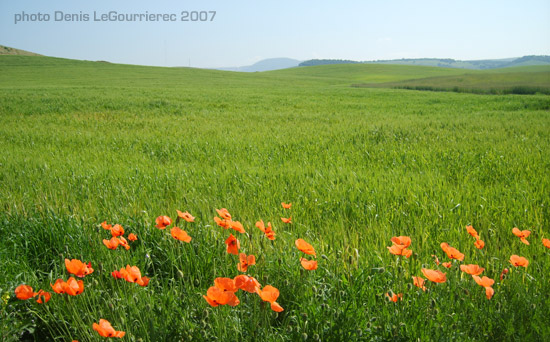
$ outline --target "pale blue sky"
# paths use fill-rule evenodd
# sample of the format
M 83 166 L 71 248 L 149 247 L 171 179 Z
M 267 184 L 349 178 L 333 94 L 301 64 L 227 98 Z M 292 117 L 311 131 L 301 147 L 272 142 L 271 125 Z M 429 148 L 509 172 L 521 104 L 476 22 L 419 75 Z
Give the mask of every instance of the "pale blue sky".
M 330 58 L 360 60 L 435 57 L 467 60 L 518 57 L 525 55 L 550 55 L 550 0 L 501 1 L 425 1 L 378 0 L 372 1 L 294 1 L 280 0 L 276 1 L 246 0 L 201 1 L 83 0 L 0 0 L 0 44 L 27 50 L 51 56 L 90 60 L 104 60 L 120 63 L 165 66 L 222 67 L 249 65 L 264 58 L 287 57 L 302 60 L 317 58 Z M 177 22 L 94 22 L 94 11 L 100 14 L 116 11 L 120 13 L 158 13 L 177 14 Z M 217 11 L 214 20 L 205 22 L 180 22 L 180 12 L 185 11 Z M 89 21 L 72 22 L 55 21 L 54 12 L 89 14 Z M 15 14 L 31 14 L 42 13 L 51 15 L 49 22 L 15 22 Z

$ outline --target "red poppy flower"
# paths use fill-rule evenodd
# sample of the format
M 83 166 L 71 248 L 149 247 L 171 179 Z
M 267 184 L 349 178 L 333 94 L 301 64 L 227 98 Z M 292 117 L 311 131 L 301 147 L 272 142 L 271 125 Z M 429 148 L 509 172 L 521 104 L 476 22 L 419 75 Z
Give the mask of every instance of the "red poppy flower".
M 123 331 L 115 331 L 115 329 L 111 326 L 110 322 L 104 319 L 100 319 L 99 324 L 93 323 L 93 329 L 98 332 L 100 336 L 105 337 L 114 337 L 121 338 L 125 336 L 125 332 Z
M 226 305 L 235 306 L 239 304 L 240 302 L 236 296 L 234 292 L 229 291 L 225 291 L 215 286 L 211 286 L 207 291 L 206 296 L 202 295 L 211 306 L 216 307 L 219 305 Z
M 55 283 L 52 285 L 51 283 L 50 285 L 53 291 L 58 294 L 62 294 L 65 293 L 63 286 L 66 283 L 61 279 L 57 279 Z
M 112 227 L 111 232 L 112 236 L 115 237 L 124 235 L 124 231 L 123 227 L 119 224 L 116 224 Z
M 425 281 L 425 279 L 421 277 L 413 276 L 413 284 L 418 287 L 422 289 L 424 292 L 426 289 L 425 285 L 424 287 Z
M 547 248 L 550 248 L 550 239 L 543 238 L 542 241 L 543 245 Z
M 486 295 L 487 299 L 490 300 L 494 294 L 494 289 L 491 287 L 485 287 Z
M 241 233 L 245 233 L 245 231 L 243 225 L 238 221 L 230 221 L 229 223 L 229 227 Z
M 111 224 L 107 224 L 107 222 L 105 221 L 101 223 L 102 228 L 106 230 L 110 230 L 112 229 L 112 225 Z
M 290 209 L 292 205 L 292 203 L 288 203 L 288 204 L 284 202 L 281 203 L 281 204 L 284 209 Z
M 111 275 L 116 279 L 122 279 L 123 277 L 121 273 L 117 270 L 116 270 L 112 272 L 111 271 Z
M 451 268 L 452 264 L 452 262 L 443 262 L 441 265 L 446 268 Z
M 84 284 L 82 280 L 76 281 L 74 277 L 70 277 L 67 282 L 65 282 L 62 284 L 64 292 L 72 296 L 76 296 L 84 291 Z
M 231 234 L 230 235 L 225 241 L 226 246 L 227 244 L 227 253 L 237 255 L 240 248 L 240 244 L 238 240 Z
M 403 246 L 403 248 L 409 247 L 411 243 L 411 238 L 407 236 L 400 236 L 396 237 L 392 237 L 391 242 L 396 245 Z
M 183 230 L 178 227 L 174 227 L 171 229 L 171 233 L 172 237 L 178 240 L 189 243 L 190 242 L 192 238 L 188 235 L 186 231 Z
M 401 298 L 402 300 L 403 294 L 397 294 L 393 293 L 391 296 L 389 293 L 385 293 L 386 297 L 391 301 L 395 303 L 396 302 Z
M 505 278 L 503 277 L 509 273 L 509 270 L 506 268 L 504 268 L 500 275 L 500 279 L 501 281 Z
M 480 277 L 476 275 L 472 275 L 472 277 L 478 285 L 485 287 L 489 287 L 493 285 L 494 284 L 494 280 L 485 276 L 484 275 L 481 279 Z
M 104 239 L 103 240 L 104 245 L 108 248 L 114 250 L 116 250 L 119 244 L 119 239 L 116 237 L 112 237 L 110 240 Z
M 83 277 L 90 274 L 94 271 L 92 267 L 91 268 L 91 263 L 86 264 L 81 261 L 77 259 L 71 259 L 73 260 L 65 259 L 65 263 L 67 271 L 70 273 L 75 275 L 79 277 Z
M 316 270 L 318 265 L 317 266 L 317 261 L 313 260 L 308 260 L 304 258 L 301 258 L 300 261 L 303 268 L 307 270 Z
M 455 248 L 450 246 L 446 243 L 441 243 L 441 247 L 450 259 L 457 259 L 455 260 L 463 261 L 464 259 L 464 254 L 463 254 Z
M 510 260 L 511 264 L 517 267 L 519 266 L 526 267 L 528 266 L 529 262 L 526 258 L 516 255 L 512 255 L 510 258 Z
M 433 282 L 440 283 L 442 283 L 446 281 L 446 273 L 444 273 L 438 270 L 435 270 L 423 268 L 421 270 L 425 277 L 429 280 Z
M 230 226 L 231 220 L 221 219 L 218 217 L 214 217 L 214 220 L 218 226 L 222 227 L 222 228 L 226 229 L 230 228 Z
M 138 238 L 134 233 L 130 233 L 128 236 L 128 240 L 132 242 L 138 240 Z
M 168 226 L 172 224 L 172 221 L 170 217 L 168 216 L 158 216 L 155 221 L 156 223 L 156 227 L 160 229 L 164 229 Z
M 274 311 L 279 312 L 283 311 L 283 309 L 276 301 L 279 295 L 279 290 L 271 285 L 267 285 L 262 289 L 258 291 L 259 297 L 263 300 L 271 303 L 271 309 Z
M 40 289 L 36 296 L 38 297 L 36 301 L 37 303 L 42 304 L 49 301 L 51 298 L 51 294 L 48 292 L 41 289 Z
M 195 217 L 194 217 L 188 212 L 182 212 L 178 210 L 176 210 L 179 217 L 188 222 L 194 222 Z
M 18 299 L 22 300 L 26 300 L 33 297 L 37 295 L 37 293 L 33 292 L 33 288 L 27 285 L 23 284 L 18 286 L 15 290 L 15 294 Z
M 119 245 L 123 247 L 127 250 L 131 249 L 130 248 L 130 247 L 127 240 L 122 236 L 121 235 L 118 239 Z
M 230 278 L 223 277 L 219 277 L 214 280 L 214 285 L 222 290 L 231 292 L 235 292 L 239 289 L 236 287 L 234 279 Z
M 525 230 L 521 231 L 516 227 L 515 226 L 512 230 L 513 234 L 520 238 L 521 241 L 525 244 L 529 245 L 529 243 L 526 239 L 530 234 L 531 233 L 529 230 Z
M 390 247 L 386 247 L 388 248 L 390 253 L 396 255 L 400 256 L 404 256 L 407 258 L 409 258 L 412 254 L 412 250 L 407 249 L 404 245 L 401 245 L 395 244 Z
M 293 217 L 285 218 L 281 217 L 282 222 L 285 223 L 293 223 L 291 222 L 292 218 Z
M 252 277 L 245 275 L 239 275 L 234 278 L 235 286 L 240 289 L 251 293 L 257 293 L 259 290 L 261 286 L 259 282 L 253 277 Z
M 126 268 L 121 268 L 119 272 L 120 276 L 127 281 L 132 283 L 136 283 L 141 286 L 147 286 L 149 282 L 149 278 L 147 277 L 143 277 L 141 276 L 141 272 L 137 266 L 133 266 L 127 265 Z
M 484 270 L 485 269 L 475 264 L 471 264 L 469 265 L 460 265 L 460 269 L 464 272 L 471 275 L 475 275 L 477 276 L 483 272 Z
M 226 208 L 221 208 L 223 209 L 216 209 L 217 212 L 219 216 L 223 219 L 227 220 L 231 220 L 232 216 L 231 215 Z
M 469 225 L 467 227 L 466 225 L 467 232 L 473 237 L 477 239 L 479 239 L 479 236 L 477 232 L 473 227 L 474 226 Z
M 275 233 L 272 228 L 271 226 L 271 222 L 268 222 L 268 226 L 266 227 L 264 224 L 263 220 L 259 220 L 261 221 L 256 222 L 256 227 L 258 227 L 265 235 L 268 239 L 273 240 L 275 239 Z
M 316 254 L 314 248 L 308 243 L 305 240 L 301 239 L 297 239 L 295 242 L 296 247 L 301 251 L 306 254 L 315 256 L 316 258 Z
M 485 245 L 484 241 L 483 241 L 479 239 L 477 239 L 474 243 L 475 247 L 479 249 L 483 249 Z
M 244 253 L 240 253 L 239 256 L 239 261 L 238 270 L 242 272 L 246 272 L 249 266 L 254 265 L 255 265 L 255 257 L 254 255 L 250 255 L 248 256 Z

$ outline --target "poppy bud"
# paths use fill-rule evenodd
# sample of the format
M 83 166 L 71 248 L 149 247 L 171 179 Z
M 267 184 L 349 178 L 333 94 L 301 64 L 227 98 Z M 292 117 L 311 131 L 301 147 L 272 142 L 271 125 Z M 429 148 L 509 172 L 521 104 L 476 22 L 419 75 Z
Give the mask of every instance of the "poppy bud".
M 320 341 L 320 338 L 318 334 L 314 334 L 313 336 L 313 340 L 316 341 Z
M 407 285 L 407 289 L 409 290 L 413 290 L 412 289 L 413 284 L 409 283 Z
M 302 339 L 303 341 L 307 341 L 308 337 L 307 333 L 303 333 L 302 335 Z

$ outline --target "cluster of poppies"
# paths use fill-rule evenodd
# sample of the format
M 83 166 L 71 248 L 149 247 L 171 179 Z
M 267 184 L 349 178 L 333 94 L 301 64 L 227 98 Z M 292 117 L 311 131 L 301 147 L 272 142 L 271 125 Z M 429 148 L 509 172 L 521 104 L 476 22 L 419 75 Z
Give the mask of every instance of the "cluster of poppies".
M 188 243 L 193 239 L 189 236 L 187 232 L 178 227 L 177 226 L 179 219 L 183 220 L 187 222 L 194 222 L 195 218 L 188 212 L 182 212 L 177 210 L 177 216 L 175 224 L 171 229 L 170 232 L 171 235 L 174 239 Z M 157 229 L 165 229 L 172 224 L 172 219 L 168 216 L 160 216 L 155 219 Z
M 484 287 L 487 299 L 491 299 L 495 293 L 492 287 L 494 280 L 486 276 L 480 277 L 481 273 L 483 273 L 485 269 L 475 264 L 464 264 L 460 266 L 461 271 L 472 276 L 472 277 L 477 284 Z M 446 273 L 436 269 L 432 269 L 422 268 L 421 270 L 426 279 L 413 275 L 413 284 L 424 291 L 426 290 L 425 283 L 426 280 L 437 283 L 443 283 L 447 281 Z M 412 251 L 407 249 L 411 243 L 410 237 L 406 236 L 398 236 L 391 239 L 393 245 L 388 248 L 390 253 L 396 255 L 408 258 L 412 255 Z M 451 261 L 440 263 L 436 255 L 432 255 L 435 259 L 436 265 L 440 265 L 446 268 L 452 268 L 452 260 L 463 261 L 466 256 L 458 250 L 445 242 L 439 245 L 443 251 Z M 475 243 L 475 247 L 479 249 L 484 248 L 485 244 L 480 238 L 478 233 L 470 224 L 465 228 L 469 234 L 476 239 Z M 512 265 L 516 267 L 527 267 L 529 262 L 526 258 L 516 255 L 512 255 L 509 260 Z M 516 236 L 520 238 L 521 242 L 530 245 L 526 239 L 530 234 L 529 230 L 520 231 L 518 228 L 514 227 L 511 232 Z M 386 295 L 391 302 L 397 302 L 404 295 L 387 292 Z M 550 248 L 550 239 L 542 239 L 544 247 Z M 504 276 L 509 270 L 505 268 L 500 275 L 501 281 Z
M 127 250 L 131 249 L 128 241 L 132 242 L 138 240 L 137 236 L 133 233 L 128 234 L 128 240 L 123 236 L 125 232 L 123 227 L 119 224 L 111 225 L 105 221 L 101 223 L 102 228 L 110 231 L 111 235 L 111 239 L 103 239 L 103 243 L 108 249 L 116 250 L 119 246 L 123 247 Z

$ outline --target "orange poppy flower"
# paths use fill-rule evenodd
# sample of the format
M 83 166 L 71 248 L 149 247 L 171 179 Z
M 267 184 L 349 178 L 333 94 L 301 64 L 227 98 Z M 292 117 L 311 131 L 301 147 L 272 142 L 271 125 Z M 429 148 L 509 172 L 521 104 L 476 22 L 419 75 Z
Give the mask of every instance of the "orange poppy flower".
M 490 300 L 494 294 L 494 289 L 491 287 L 485 287 L 486 295 L 487 299 Z
M 67 271 L 70 273 L 75 275 L 79 277 L 83 277 L 90 274 L 94 271 L 92 267 L 91 268 L 91 263 L 86 264 L 81 261 L 77 259 L 71 259 L 73 260 L 65 259 L 65 263 Z
M 226 220 L 231 220 L 232 216 L 231 215 L 226 208 L 221 208 L 223 209 L 216 209 L 217 212 L 220 217 Z
M 238 221 L 229 221 L 229 225 L 230 227 L 238 232 L 242 233 L 246 233 L 245 232 L 243 225 Z
M 400 256 L 404 256 L 407 258 L 409 258 L 412 254 L 412 250 L 407 249 L 404 245 L 401 245 L 395 244 L 390 247 L 386 247 L 388 248 L 390 253 L 396 255 Z
M 141 286 L 147 286 L 149 282 L 149 278 L 147 277 L 143 277 L 141 276 L 141 272 L 137 266 L 133 266 L 127 265 L 126 268 L 121 268 L 119 272 L 120 276 L 127 281 L 132 283 L 136 283 Z
M 439 266 L 440 264 L 440 262 L 437 256 L 436 255 L 432 255 L 430 256 L 434 257 L 434 262 L 437 263 L 435 264 Z
M 179 217 L 184 220 L 188 222 L 194 222 L 195 217 L 194 217 L 188 212 L 182 212 L 178 210 L 176 210 Z
M 479 236 L 477 232 L 473 227 L 474 226 L 469 225 L 467 227 L 466 225 L 467 232 L 473 237 L 477 239 L 479 239 Z
M 33 288 L 30 286 L 23 284 L 18 286 L 15 290 L 15 294 L 18 299 L 22 300 L 26 300 L 33 297 L 37 295 L 37 293 L 33 292 Z
M 134 233 L 130 233 L 128 236 L 128 240 L 132 242 L 138 240 L 137 234 L 136 236 Z
M 421 270 L 425 277 L 429 280 L 433 282 L 440 283 L 442 283 L 446 281 L 446 273 L 444 273 L 438 270 L 435 270 L 423 268 Z
M 479 239 L 477 239 L 474 243 L 475 247 L 479 249 L 483 249 L 485 245 L 484 241 L 483 241 Z
M 281 202 L 282 207 L 285 209 L 290 209 L 292 205 L 292 203 L 288 203 L 288 204 L 284 202 Z
M 457 259 L 455 260 L 463 261 L 464 259 L 464 254 L 463 254 L 455 248 L 450 246 L 446 243 L 441 243 L 441 245 L 440 245 L 443 250 L 447 255 L 450 259 Z
M 256 222 L 256 227 L 258 227 L 265 235 L 268 239 L 273 240 L 275 239 L 275 233 L 272 228 L 271 223 L 272 222 L 268 222 L 268 226 L 266 227 L 264 224 L 263 220 L 259 220 L 261 221 Z
M 107 222 L 105 221 L 101 223 L 102 228 L 106 230 L 110 230 L 112 229 L 112 225 L 111 224 L 107 224 Z
M 231 234 L 230 235 L 225 241 L 226 246 L 227 244 L 227 253 L 237 255 L 240 248 L 240 244 L 238 240 Z
M 41 289 L 40 289 L 36 296 L 38 297 L 36 301 L 37 303 L 42 304 L 49 301 L 51 298 L 51 294 L 48 292 Z
M 246 256 L 246 254 L 244 253 L 240 253 L 239 256 L 239 261 L 238 270 L 242 272 L 246 272 L 249 266 L 254 265 L 255 265 L 255 256 L 253 255 Z
M 279 295 L 279 290 L 271 285 L 267 285 L 262 289 L 258 291 L 259 297 L 263 300 L 271 303 L 271 308 L 273 311 L 280 312 L 284 310 L 276 301 Z
M 394 292 L 391 296 L 389 293 L 389 292 L 385 294 L 387 298 L 391 301 L 395 303 L 396 302 L 401 298 L 403 297 L 403 294 L 396 294 Z
M 131 249 L 130 248 L 130 247 L 127 240 L 122 236 L 121 235 L 118 239 L 119 245 L 123 247 L 127 250 Z
M 219 277 L 214 280 L 214 285 L 224 291 L 235 292 L 239 289 L 236 287 L 234 279 L 230 278 L 223 277 Z
M 515 226 L 512 230 L 513 234 L 518 237 L 519 237 L 521 241 L 525 244 L 529 245 L 529 243 L 526 239 L 530 234 L 531 233 L 529 230 L 525 230 L 521 231 L 516 227 Z
M 426 289 L 425 285 L 424 287 L 425 281 L 425 279 L 421 277 L 413 276 L 413 284 L 418 287 L 422 289 L 424 292 Z
M 61 279 L 57 279 L 55 283 L 52 285 L 51 283 L 50 285 L 53 291 L 58 294 L 62 294 L 65 293 L 63 286 L 66 283 Z
M 472 264 L 468 265 L 460 265 L 460 269 L 464 272 L 468 274 L 477 276 L 483 272 L 484 270 L 485 269 L 475 264 Z
M 168 216 L 158 216 L 155 221 L 156 223 L 156 227 L 160 229 L 164 229 L 168 226 L 172 224 L 172 221 L 170 217 Z
M 123 277 L 121 273 L 117 270 L 116 270 L 112 272 L 111 271 L 111 275 L 116 279 L 122 279 Z
M 313 260 L 308 260 L 304 258 L 301 258 L 300 261 L 303 268 L 307 270 L 316 270 L 318 265 L 317 266 L 317 261 Z
M 301 251 L 306 254 L 315 256 L 316 258 L 316 254 L 314 248 L 308 243 L 305 240 L 301 239 L 297 239 L 295 242 L 296 247 Z
M 493 285 L 494 284 L 494 280 L 485 276 L 484 275 L 481 279 L 480 277 L 476 275 L 472 275 L 472 277 L 478 285 L 485 287 L 489 287 Z
M 98 332 L 100 336 L 105 337 L 114 337 L 121 338 L 125 336 L 125 332 L 123 331 L 115 331 L 115 329 L 111 326 L 110 322 L 104 319 L 100 319 L 99 324 L 93 323 L 93 329 Z
M 112 236 L 115 237 L 124 235 L 124 231 L 123 227 L 119 224 L 116 224 L 112 227 L 111 232 Z
M 291 221 L 292 217 L 286 218 L 281 217 L 282 222 L 285 223 L 292 223 Z
M 250 293 L 257 293 L 261 286 L 259 282 L 253 277 L 250 277 L 246 275 L 239 275 L 234 278 L 235 286 L 240 289 L 246 291 Z
M 221 219 L 218 217 L 214 217 L 214 220 L 218 226 L 223 227 L 221 228 L 228 229 L 230 227 L 231 221 L 232 220 Z
M 407 236 L 399 236 L 397 237 L 392 237 L 392 239 L 391 240 L 393 244 L 402 246 L 405 248 L 410 246 L 411 242 L 411 238 Z
M 446 268 L 451 268 L 452 264 L 452 262 L 443 262 L 441 265 Z
M 84 284 L 82 280 L 76 281 L 74 277 L 70 277 L 67 282 L 63 282 L 62 287 L 63 287 L 63 291 L 69 295 L 74 296 L 78 295 L 84 291 Z
M 516 255 L 512 255 L 510 258 L 510 260 L 511 264 L 517 267 L 519 266 L 526 267 L 528 266 L 529 262 L 526 258 Z
M 550 248 L 550 239 L 543 238 L 542 241 L 543 245 L 547 248 Z
M 202 295 L 211 306 L 216 307 L 219 305 L 226 305 L 235 306 L 239 304 L 240 302 L 236 296 L 234 292 L 229 291 L 225 291 L 215 286 L 211 286 L 207 291 L 206 296 Z
M 186 231 L 183 230 L 178 227 L 173 227 L 170 232 L 171 232 L 172 237 L 178 240 L 189 243 L 190 242 L 192 238 L 188 235 Z
M 116 237 L 112 237 L 110 240 L 104 239 L 103 240 L 104 245 L 108 248 L 114 250 L 116 250 L 119 244 L 119 239 Z
M 505 278 L 503 277 L 509 273 L 509 270 L 506 268 L 504 268 L 500 275 L 500 279 L 501 281 Z

